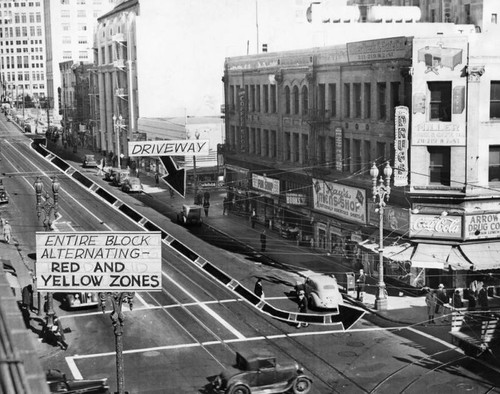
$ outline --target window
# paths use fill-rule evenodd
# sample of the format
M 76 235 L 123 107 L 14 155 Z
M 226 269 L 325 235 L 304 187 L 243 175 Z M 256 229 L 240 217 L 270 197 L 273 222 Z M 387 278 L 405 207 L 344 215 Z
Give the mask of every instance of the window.
M 293 89 L 293 101 L 294 105 L 293 112 L 295 114 L 299 114 L 299 101 L 300 103 L 299 94 L 299 90 L 297 86 L 294 86 Z
M 452 86 L 451 82 L 428 82 L 428 88 L 430 92 L 430 109 L 429 114 L 430 120 L 439 121 L 451 121 L 451 91 Z
M 256 112 L 260 112 L 261 104 L 260 99 L 261 101 L 261 96 L 260 85 L 257 85 L 256 88 L 256 95 L 255 99 L 256 107 Z
M 277 134 L 276 130 L 270 130 L 270 157 L 272 158 L 276 158 L 277 156 Z
M 255 85 L 250 85 L 250 104 L 251 106 L 250 110 L 251 112 L 255 112 Z
M 270 92 L 271 98 L 270 96 L 271 102 L 271 113 L 276 113 L 277 111 L 276 92 L 276 84 L 275 86 L 274 84 L 270 86 Z
M 324 114 L 326 107 L 326 93 L 325 84 L 319 84 L 318 89 L 318 109 L 322 115 L 323 114 Z
M 429 167 L 429 180 L 430 184 L 436 184 L 440 185 L 449 186 L 450 184 L 450 154 L 451 148 L 442 146 L 429 146 L 428 151 L 430 156 Z
M 291 112 L 291 94 L 289 86 L 286 86 L 285 89 L 285 112 L 286 114 L 290 114 Z
M 304 134 L 302 134 L 302 155 L 303 159 L 302 163 L 304 164 L 308 163 L 309 159 L 309 150 L 308 141 L 309 143 L 308 135 Z
M 371 84 L 369 83 L 365 83 L 364 86 L 365 115 L 366 120 L 367 119 L 371 118 Z
M 69 18 L 70 16 L 70 10 L 68 9 L 65 9 L 61 10 L 61 17 L 64 18 Z
M 364 141 L 363 158 L 363 164 L 365 167 L 367 166 L 371 167 L 371 142 L 369 141 Z
M 293 135 L 292 150 L 293 154 L 292 159 L 292 161 L 297 162 L 299 161 L 299 135 L 298 133 L 294 133 Z
M 500 145 L 489 146 L 489 165 L 488 182 L 496 182 L 500 181 Z
M 284 160 L 287 161 L 291 161 L 291 136 L 289 132 L 285 132 L 284 136 L 285 138 Z
M 343 169 L 349 171 L 350 173 L 351 158 L 350 139 L 348 138 L 344 138 L 343 143 Z
M 262 140 L 263 144 L 262 151 L 262 156 L 269 156 L 269 131 L 267 130 L 263 130 L 263 135 Z
M 269 86 L 267 85 L 263 85 L 264 93 L 263 91 L 264 97 L 264 112 L 267 113 L 269 112 Z
M 351 96 L 350 89 L 350 85 L 349 83 L 345 83 L 344 86 L 344 117 L 349 118 L 350 116 L 350 106 Z
M 258 155 L 262 154 L 261 153 L 261 131 L 260 129 L 256 129 L 256 149 L 255 153 Z
M 354 148 L 353 152 L 354 158 L 353 162 L 354 166 L 354 171 L 360 171 L 361 169 L 362 160 L 361 155 L 361 141 L 357 139 L 353 139 L 353 148 Z
M 318 136 L 318 164 L 323 167 L 327 168 L 326 161 L 326 137 L 324 136 Z
M 301 93 L 302 95 L 302 115 L 307 115 L 308 113 L 309 106 L 308 95 L 308 90 L 307 86 L 303 86 L 302 89 Z
M 391 111 L 394 111 L 394 108 L 400 105 L 400 96 L 399 94 L 400 82 L 391 82 Z
M 63 36 L 62 41 L 63 44 L 71 44 L 71 37 L 69 36 Z
M 353 84 L 354 104 L 354 117 L 357 118 L 361 118 L 361 84 L 359 83 L 355 83 Z
M 333 83 L 328 85 L 329 89 L 329 95 L 330 109 L 329 107 L 331 117 L 336 117 L 337 99 L 337 93 L 336 84 Z
M 491 81 L 490 92 L 490 119 L 500 119 L 500 81 Z
M 381 120 L 385 120 L 387 115 L 386 91 L 386 84 L 385 82 L 383 83 L 377 83 L 378 101 L 378 110 L 379 108 L 378 119 Z

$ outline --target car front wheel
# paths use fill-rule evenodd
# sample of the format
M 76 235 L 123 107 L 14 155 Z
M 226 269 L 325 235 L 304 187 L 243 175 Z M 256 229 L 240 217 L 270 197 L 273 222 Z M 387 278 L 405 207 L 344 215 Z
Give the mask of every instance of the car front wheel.
M 304 377 L 298 377 L 295 381 L 293 387 L 293 393 L 296 394 L 306 394 L 310 391 L 311 387 L 311 382 L 308 378 Z
M 249 388 L 247 386 L 243 385 L 236 385 L 232 387 L 227 391 L 227 394 L 250 394 L 251 392 Z

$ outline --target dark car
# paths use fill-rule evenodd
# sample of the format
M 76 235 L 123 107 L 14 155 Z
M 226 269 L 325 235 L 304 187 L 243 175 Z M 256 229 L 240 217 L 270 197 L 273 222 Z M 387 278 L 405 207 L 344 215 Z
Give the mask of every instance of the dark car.
M 183 204 L 182 210 L 177 215 L 177 222 L 185 225 L 194 224 L 201 225 L 203 220 L 202 219 L 202 206 L 198 205 Z
M 310 391 L 312 384 L 312 379 L 304 374 L 303 370 L 297 363 L 292 361 L 277 363 L 275 356 L 266 351 L 260 351 L 257 353 L 252 352 L 244 353 L 240 352 L 236 353 L 236 364 L 232 367 L 226 369 L 215 378 L 212 383 L 215 392 L 227 394 L 274 393 L 283 393 L 289 391 L 295 394 L 305 394 Z
M 5 187 L 2 180 L 0 180 L 0 204 L 4 204 L 9 202 L 9 197 L 5 189 Z
M 143 187 L 139 178 L 135 177 L 127 177 L 123 182 L 121 187 L 123 192 L 132 193 L 142 193 L 143 191 Z
M 83 394 L 109 394 L 111 393 L 106 379 L 84 380 L 67 380 L 66 375 L 57 369 L 52 369 L 47 372 L 46 377 L 50 392 L 52 393 Z
M 93 155 L 85 155 L 84 159 L 82 164 L 84 168 L 86 168 L 97 167 L 98 165 L 97 161 L 95 160 L 95 156 Z

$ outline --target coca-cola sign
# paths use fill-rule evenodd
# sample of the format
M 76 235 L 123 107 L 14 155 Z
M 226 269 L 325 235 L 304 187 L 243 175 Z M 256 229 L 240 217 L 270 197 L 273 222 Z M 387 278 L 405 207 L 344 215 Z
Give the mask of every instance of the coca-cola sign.
M 412 214 L 410 218 L 410 237 L 425 238 L 437 238 L 458 239 L 462 239 L 462 216 L 425 215 L 414 215 Z

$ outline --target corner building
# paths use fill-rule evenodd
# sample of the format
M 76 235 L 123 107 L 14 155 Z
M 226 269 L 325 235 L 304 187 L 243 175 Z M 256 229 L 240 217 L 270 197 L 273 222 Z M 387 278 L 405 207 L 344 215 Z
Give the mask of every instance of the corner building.
M 377 276 L 379 215 L 373 202 L 370 168 L 375 161 L 381 175 L 386 161 L 394 168 L 390 197 L 383 216 L 385 279 L 410 288 L 426 285 L 435 287 L 442 282 L 449 288 L 466 287 L 474 279 L 490 278 L 488 285 L 495 286 L 494 274 L 499 267 L 500 230 L 493 230 L 490 223 L 500 222 L 499 197 L 494 184 L 499 181 L 500 153 L 500 136 L 493 131 L 498 128 L 500 57 L 498 49 L 488 47 L 489 40 L 481 34 L 466 33 L 420 38 L 407 36 L 348 43 L 344 45 L 230 58 L 226 59 L 224 73 L 226 136 L 224 151 L 229 197 L 233 199 L 235 210 L 247 214 L 255 209 L 259 221 L 286 237 L 299 235 L 299 241 L 342 259 L 355 270 L 363 266 L 369 274 Z M 479 224 L 489 230 L 476 230 Z

